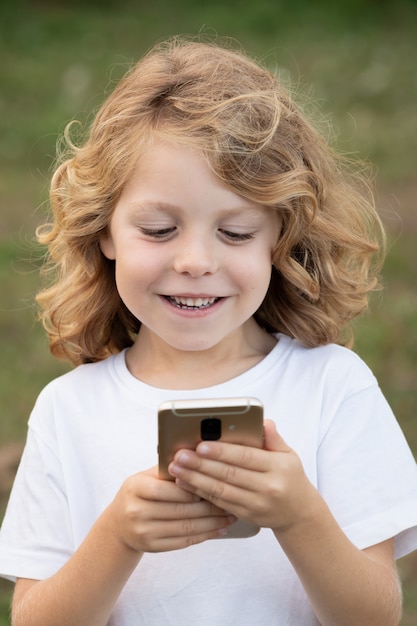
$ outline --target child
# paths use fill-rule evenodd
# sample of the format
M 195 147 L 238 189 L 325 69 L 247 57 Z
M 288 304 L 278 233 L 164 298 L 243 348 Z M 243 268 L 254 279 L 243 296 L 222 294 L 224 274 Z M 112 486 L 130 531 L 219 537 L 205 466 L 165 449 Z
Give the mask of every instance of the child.
M 13 626 L 260 625 L 395 625 L 400 620 L 401 596 L 394 559 L 417 548 L 417 471 L 411 452 L 370 371 L 347 346 L 346 324 L 366 308 L 368 295 L 377 286 L 378 256 L 384 236 L 370 199 L 293 102 L 274 76 L 241 54 L 216 45 L 175 39 L 151 51 L 121 82 L 98 113 L 87 140 L 57 170 L 51 186 L 53 222 L 40 230 L 39 240 L 48 246 L 52 278 L 38 298 L 53 354 L 70 360 L 77 368 L 49 384 L 40 395 L 30 419 L 27 443 L 1 532 L 0 573 L 17 581 L 13 603 Z M 203 442 L 194 450 L 179 450 L 170 468 L 172 481 L 157 478 L 157 408 L 163 400 L 248 396 L 261 398 L 266 416 L 264 450 L 218 442 Z M 228 529 L 239 517 L 262 527 L 256 537 L 228 540 Z

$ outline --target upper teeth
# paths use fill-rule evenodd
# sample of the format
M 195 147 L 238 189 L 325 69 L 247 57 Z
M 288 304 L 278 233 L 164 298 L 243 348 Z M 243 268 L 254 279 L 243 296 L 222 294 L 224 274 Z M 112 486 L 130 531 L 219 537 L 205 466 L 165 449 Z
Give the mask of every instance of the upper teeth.
M 176 304 L 191 307 L 198 307 L 207 306 L 213 304 L 216 299 L 215 297 L 207 298 L 199 298 L 183 297 L 179 297 L 173 296 L 172 299 Z

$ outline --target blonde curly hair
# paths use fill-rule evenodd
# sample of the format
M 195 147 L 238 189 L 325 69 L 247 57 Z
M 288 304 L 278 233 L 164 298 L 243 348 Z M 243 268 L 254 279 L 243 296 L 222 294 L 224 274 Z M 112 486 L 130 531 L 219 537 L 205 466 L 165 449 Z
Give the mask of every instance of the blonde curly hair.
M 37 297 L 41 319 L 48 334 L 52 354 L 76 364 L 99 360 L 132 344 L 141 324 L 125 307 L 116 289 L 113 262 L 105 258 L 100 249 L 99 240 L 106 232 L 116 203 L 137 162 L 152 138 L 159 136 L 197 148 L 207 159 L 212 170 L 238 194 L 279 212 L 282 220 L 282 231 L 274 252 L 271 282 L 265 298 L 255 316 L 259 324 L 271 332 L 283 332 L 310 347 L 331 342 L 349 344 L 348 322 L 367 308 L 370 291 L 378 287 L 378 276 L 384 248 L 384 233 L 366 180 L 359 170 L 353 171 L 348 161 L 335 154 L 321 134 L 293 102 L 291 95 L 274 74 L 239 51 L 214 43 L 175 38 L 157 46 L 127 73 L 100 109 L 82 146 L 73 146 L 67 129 L 66 136 L 71 152 L 57 169 L 52 179 L 50 198 L 53 220 L 38 229 L 39 242 L 49 248 L 44 269 L 51 278 Z

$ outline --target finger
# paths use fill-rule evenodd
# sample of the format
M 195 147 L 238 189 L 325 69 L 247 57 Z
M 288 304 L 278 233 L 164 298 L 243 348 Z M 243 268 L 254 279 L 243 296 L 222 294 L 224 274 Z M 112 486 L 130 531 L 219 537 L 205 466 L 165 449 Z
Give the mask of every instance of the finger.
M 192 493 L 196 494 L 202 498 L 233 514 L 239 518 L 247 518 L 248 512 L 252 509 L 257 498 L 257 493 L 263 485 L 257 483 L 256 478 L 262 475 L 251 472 L 247 474 L 247 479 L 235 480 L 235 483 L 241 482 L 241 485 L 223 481 L 222 477 L 219 479 L 200 472 L 185 468 L 181 468 L 177 481 L 179 487 Z M 221 475 L 221 469 L 218 474 Z
M 181 450 L 175 455 L 173 465 L 179 465 L 198 469 L 202 467 L 204 461 L 208 460 L 224 464 L 237 468 L 243 468 L 247 470 L 258 472 L 262 472 L 267 470 L 269 463 L 265 450 L 242 445 L 218 442 L 208 442 L 204 441 L 198 445 L 195 452 L 188 450 Z
M 292 449 L 288 446 L 284 440 L 277 431 L 275 424 L 272 420 L 265 420 L 264 427 L 264 445 L 266 450 L 280 452 L 292 452 Z
M 211 442 L 203 441 L 197 447 L 196 451 L 199 456 L 218 460 L 228 464 L 254 471 L 263 472 L 268 470 L 270 460 L 268 456 L 263 453 L 265 450 L 286 453 L 292 451 L 277 431 L 273 420 L 266 420 L 264 426 L 264 450 L 248 446 L 243 445 L 229 444 L 218 442 Z
M 124 483 L 123 487 L 128 496 L 141 498 L 148 501 L 175 502 L 180 502 L 187 503 L 198 502 L 201 498 L 183 490 L 173 481 L 159 479 L 156 470 L 156 475 L 153 467 L 151 469 L 134 475 L 127 478 Z
M 160 552 L 181 549 L 195 545 L 211 539 L 218 539 L 227 536 L 229 527 L 236 522 L 236 517 L 230 516 L 227 518 L 209 518 L 198 520 L 198 523 L 193 524 L 188 522 L 184 523 L 178 522 L 168 524 L 164 523 L 160 525 L 153 525 L 152 530 L 152 536 L 147 544 L 144 548 L 144 551 L 151 552 Z
M 160 523 L 154 521 L 156 532 L 159 532 L 161 537 L 173 538 L 178 537 L 189 537 L 215 531 L 215 532 L 228 527 L 236 522 L 236 516 L 228 515 L 203 517 L 201 518 L 189 518 L 178 520 L 172 520 Z
M 147 518 L 162 521 L 167 520 L 176 520 L 195 519 L 211 517 L 227 517 L 230 513 L 212 503 L 200 498 L 198 502 L 187 503 L 181 502 L 172 503 L 164 502 L 157 502 L 152 505 L 152 514 Z
M 205 491 L 206 487 L 210 487 L 210 491 L 212 491 L 212 480 L 220 481 L 226 485 L 232 486 L 246 490 L 255 490 L 259 477 L 264 473 L 251 470 L 217 460 L 202 458 L 196 454 L 187 456 L 187 460 L 183 459 L 182 465 L 175 462 L 170 465 L 169 470 L 173 476 L 181 480 L 181 483 L 177 483 L 181 488 L 196 493 L 196 490 L 189 489 L 184 483 L 188 483 L 192 487 L 196 487 Z
M 238 517 L 243 517 L 253 502 L 254 491 L 241 488 L 207 476 L 202 474 L 185 471 L 187 480 L 178 477 L 177 482 L 181 488 L 199 496 L 205 500 L 215 505 L 223 510 L 228 511 Z

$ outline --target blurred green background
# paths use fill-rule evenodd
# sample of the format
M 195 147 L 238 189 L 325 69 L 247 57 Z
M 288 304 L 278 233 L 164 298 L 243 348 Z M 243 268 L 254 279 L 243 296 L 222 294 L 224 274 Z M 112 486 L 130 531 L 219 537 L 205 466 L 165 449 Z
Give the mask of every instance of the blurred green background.
M 355 348 L 374 370 L 417 456 L 417 69 L 417 2 L 409 0 L 346 0 L 338 1 L 260 0 L 249 2 L 234 0 L 124 0 L 0 1 L 0 284 L 0 518 L 3 511 L 25 434 L 27 418 L 37 394 L 46 382 L 69 367 L 50 358 L 45 338 L 36 320 L 32 299 L 38 287 L 39 252 L 33 246 L 34 227 L 42 220 L 57 137 L 72 118 L 86 122 L 130 64 L 155 42 L 174 34 L 208 34 L 235 38 L 250 52 L 274 68 L 279 66 L 298 87 L 303 97 L 314 98 L 326 121 L 332 120 L 336 146 L 346 153 L 355 154 L 374 163 L 377 177 L 377 200 L 390 237 L 390 248 L 384 274 L 385 292 L 373 301 L 373 314 L 358 322 Z M 417 560 L 415 555 L 401 560 L 399 566 L 404 585 L 405 609 L 402 626 L 417 625 Z M 9 624 L 8 608 L 12 586 L 6 582 L 0 582 L 0 626 Z

